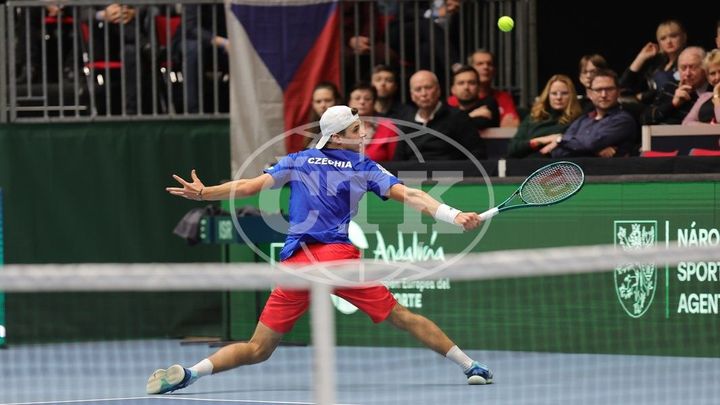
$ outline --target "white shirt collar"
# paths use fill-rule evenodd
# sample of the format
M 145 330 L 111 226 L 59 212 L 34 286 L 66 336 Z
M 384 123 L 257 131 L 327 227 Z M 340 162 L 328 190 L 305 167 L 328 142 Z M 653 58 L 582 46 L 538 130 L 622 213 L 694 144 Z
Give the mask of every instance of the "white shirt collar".
M 420 116 L 419 111 L 419 109 L 415 116 L 415 121 L 420 123 L 424 125 L 427 125 L 427 123 L 433 120 L 434 116 L 441 107 L 443 102 L 439 101 L 438 102 L 432 113 L 431 113 L 429 118 L 426 120 Z

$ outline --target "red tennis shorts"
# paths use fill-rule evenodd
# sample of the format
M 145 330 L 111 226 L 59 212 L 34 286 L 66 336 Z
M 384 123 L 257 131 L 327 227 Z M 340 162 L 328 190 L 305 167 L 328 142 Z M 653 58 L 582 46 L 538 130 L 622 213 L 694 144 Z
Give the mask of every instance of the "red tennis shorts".
M 310 297 L 309 291 L 279 288 L 275 288 L 268 299 L 260 317 L 260 322 L 274 331 L 280 333 L 286 333 L 290 331 L 296 322 L 308 309 Z M 385 286 L 374 286 L 359 288 L 343 288 L 334 290 L 334 294 L 348 301 L 367 314 L 375 324 L 381 322 L 387 318 L 396 304 L 396 300 Z M 282 263 L 305 263 L 355 259 L 359 259 L 361 253 L 352 244 L 309 244 L 306 249 L 300 249 Z

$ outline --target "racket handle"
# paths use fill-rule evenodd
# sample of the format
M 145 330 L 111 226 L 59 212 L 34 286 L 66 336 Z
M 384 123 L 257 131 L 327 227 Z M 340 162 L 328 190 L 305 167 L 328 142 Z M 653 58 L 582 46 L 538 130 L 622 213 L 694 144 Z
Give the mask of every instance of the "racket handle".
M 493 217 L 499 213 L 499 209 L 497 207 L 490 209 L 478 215 L 480 216 L 481 220 L 485 221 Z

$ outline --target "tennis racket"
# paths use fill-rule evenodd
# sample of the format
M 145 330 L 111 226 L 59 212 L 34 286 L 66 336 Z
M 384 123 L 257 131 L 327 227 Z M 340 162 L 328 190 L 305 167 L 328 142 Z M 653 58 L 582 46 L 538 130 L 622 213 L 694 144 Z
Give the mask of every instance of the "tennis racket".
M 546 206 L 559 203 L 571 197 L 581 189 L 584 183 L 584 172 L 576 163 L 561 161 L 544 166 L 531 174 L 509 198 L 499 205 L 480 214 L 482 221 L 491 218 L 501 212 L 519 208 Z M 516 198 L 520 200 L 511 204 L 511 201 Z

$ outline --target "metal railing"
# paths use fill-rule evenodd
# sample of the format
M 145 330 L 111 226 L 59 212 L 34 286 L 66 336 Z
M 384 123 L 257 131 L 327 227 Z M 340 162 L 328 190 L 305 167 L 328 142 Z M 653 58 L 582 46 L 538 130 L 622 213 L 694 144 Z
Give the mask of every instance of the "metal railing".
M 227 117 L 229 72 L 226 53 L 222 48 L 225 23 L 222 0 L 200 0 L 167 2 L 126 0 L 116 6 L 110 1 L 84 0 L 49 2 L 12 0 L 0 7 L 0 35 L 7 57 L 1 58 L 0 82 L 0 119 L 7 121 L 97 120 L 217 117 Z
M 342 89 L 347 91 L 355 82 L 369 81 L 374 65 L 381 64 L 394 66 L 399 72 L 401 101 L 408 102 L 408 78 L 417 69 L 429 69 L 437 74 L 446 95 L 450 94 L 452 66 L 458 63 L 467 64 L 467 59 L 475 50 L 482 49 L 494 54 L 495 72 L 494 87 L 512 92 L 520 107 L 526 108 L 532 104 L 538 88 L 536 38 L 536 12 L 537 0 L 461 0 L 459 8 L 451 14 L 440 18 L 435 12 L 440 2 L 424 0 L 355 0 L 343 1 L 344 7 L 340 21 Z M 350 37 L 364 36 L 369 39 L 369 50 L 363 53 L 355 52 L 349 46 Z M 504 15 L 514 16 L 515 29 L 509 33 L 499 32 L 497 25 L 497 19 Z
M 229 109 L 229 69 L 226 50 L 225 15 L 222 0 L 125 0 L 117 3 L 106 0 L 62 0 L 54 3 L 29 0 L 9 0 L 0 6 L 0 122 L 124 120 L 144 120 L 174 118 L 227 118 Z M 521 108 L 530 105 L 537 89 L 537 58 L 535 42 L 535 0 L 464 0 L 456 12 L 444 19 L 433 14 L 435 2 L 428 0 L 340 0 L 339 37 L 341 53 L 341 90 L 347 91 L 356 81 L 369 80 L 373 66 L 380 63 L 396 67 L 399 74 L 401 101 L 408 102 L 407 79 L 417 68 L 429 69 L 437 73 L 448 95 L 452 64 L 465 62 L 474 49 L 483 48 L 496 54 L 496 87 L 512 92 Z M 368 30 L 370 52 L 364 55 L 353 53 L 348 46 L 349 36 L 363 35 L 363 26 L 381 28 Z M 516 29 L 508 34 L 498 31 L 496 21 L 500 15 L 512 15 L 516 22 Z M 106 9 L 111 4 L 122 4 L 120 11 Z

